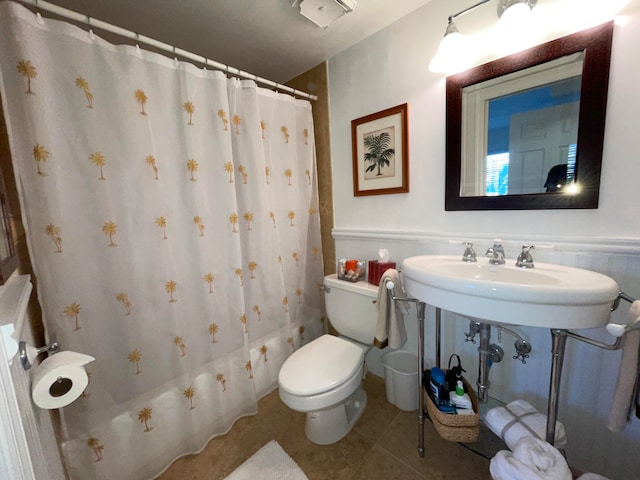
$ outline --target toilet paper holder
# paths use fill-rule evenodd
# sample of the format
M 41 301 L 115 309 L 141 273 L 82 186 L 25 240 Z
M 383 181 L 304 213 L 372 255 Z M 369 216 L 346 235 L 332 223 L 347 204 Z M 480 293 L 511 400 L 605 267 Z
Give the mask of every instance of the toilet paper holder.
M 59 349 L 58 343 L 54 341 L 42 347 L 37 349 L 29 345 L 24 341 L 19 341 L 19 357 L 24 370 L 28 370 L 32 367 L 32 363 L 38 355 L 46 351 L 48 355 L 57 353 Z

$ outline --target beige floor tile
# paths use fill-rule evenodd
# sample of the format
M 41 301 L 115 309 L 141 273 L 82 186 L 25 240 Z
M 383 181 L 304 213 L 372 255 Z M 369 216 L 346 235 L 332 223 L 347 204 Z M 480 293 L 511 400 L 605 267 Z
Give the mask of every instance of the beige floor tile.
M 227 434 L 213 439 L 200 454 L 183 457 L 172 464 L 158 480 L 221 480 L 271 440 L 276 440 L 311 480 L 442 480 L 454 478 L 464 480 L 489 480 L 489 461 L 457 444 L 441 440 L 429 421 L 425 421 L 426 457 L 421 459 L 417 452 L 418 428 L 418 412 L 402 412 L 386 400 L 384 380 L 370 373 L 363 383 L 368 398 L 366 410 L 352 431 L 341 441 L 327 446 L 318 446 L 309 441 L 304 434 L 305 414 L 291 410 L 280 400 L 277 390 L 264 397 L 259 403 L 259 415 L 239 419 Z

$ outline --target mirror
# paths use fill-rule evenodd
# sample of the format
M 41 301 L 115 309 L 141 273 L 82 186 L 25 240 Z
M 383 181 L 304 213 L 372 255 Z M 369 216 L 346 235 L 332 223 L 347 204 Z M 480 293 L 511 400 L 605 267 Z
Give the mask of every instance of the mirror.
M 597 208 L 598 202 L 610 59 L 613 33 L 613 21 L 599 26 L 554 40 L 522 52 L 487 63 L 447 78 L 446 93 L 446 155 L 445 210 L 505 210 L 520 209 Z

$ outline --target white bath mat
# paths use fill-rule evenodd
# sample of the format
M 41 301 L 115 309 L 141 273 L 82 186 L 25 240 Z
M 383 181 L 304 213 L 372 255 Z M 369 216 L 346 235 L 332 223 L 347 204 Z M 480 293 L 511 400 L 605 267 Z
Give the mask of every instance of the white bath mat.
M 230 474 L 225 480 L 308 480 L 308 478 L 295 462 L 282 448 L 275 440 L 272 440 Z

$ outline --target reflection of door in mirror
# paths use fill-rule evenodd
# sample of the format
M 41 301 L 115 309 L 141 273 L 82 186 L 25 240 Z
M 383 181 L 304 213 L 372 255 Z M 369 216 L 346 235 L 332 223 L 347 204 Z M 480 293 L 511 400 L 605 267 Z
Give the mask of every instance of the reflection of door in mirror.
M 509 142 L 508 190 L 505 194 L 516 194 L 543 193 L 547 191 L 559 191 L 559 180 L 555 183 L 556 189 L 548 190 L 545 185 L 551 169 L 559 165 L 570 166 L 571 171 L 575 171 L 575 146 L 577 141 L 578 125 L 579 101 L 525 112 L 511 116 Z M 568 178 L 562 179 L 562 185 L 566 185 Z
M 569 176 L 575 169 L 575 155 L 578 132 L 578 122 L 583 51 L 536 66 L 524 72 L 519 71 L 463 88 L 462 114 L 463 118 L 463 140 L 460 196 L 487 196 L 542 193 L 550 190 L 545 187 L 549 171 L 556 165 L 568 164 Z

